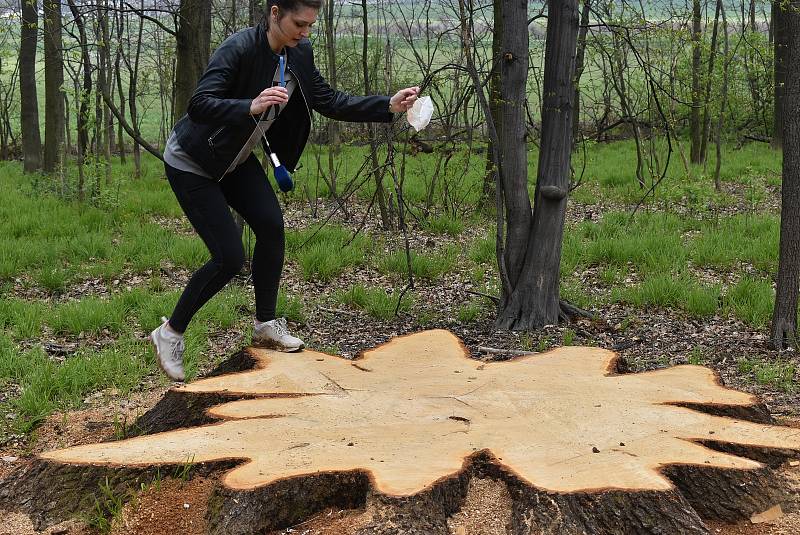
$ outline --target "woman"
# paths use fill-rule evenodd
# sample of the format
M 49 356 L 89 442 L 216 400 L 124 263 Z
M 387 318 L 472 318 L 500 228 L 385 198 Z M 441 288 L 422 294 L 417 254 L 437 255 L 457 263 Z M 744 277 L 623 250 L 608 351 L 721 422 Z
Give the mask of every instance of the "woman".
M 321 6 L 321 0 L 268 0 L 268 10 L 259 26 L 238 32 L 224 41 L 213 55 L 189 103 L 187 113 L 177 122 L 167 144 L 164 156 L 167 179 L 187 217 L 208 248 L 213 258 L 192 275 L 170 318 L 150 334 L 161 368 L 172 380 L 183 381 L 183 334 L 194 314 L 242 269 L 245 257 L 240 235 L 228 206 L 232 207 L 245 219 L 257 238 L 251 265 L 256 304 L 253 343 L 285 351 L 298 351 L 304 347 L 303 341 L 288 332 L 285 319 L 275 317 L 278 288 L 284 260 L 284 227 L 281 209 L 264 171 L 251 150 L 264 138 L 265 149 L 278 156 L 286 168 L 294 170 L 310 133 L 312 109 L 332 119 L 363 122 L 390 122 L 394 113 L 407 111 L 417 98 L 418 87 L 403 89 L 390 98 L 383 96 L 356 97 L 332 90 L 316 69 L 308 36 Z

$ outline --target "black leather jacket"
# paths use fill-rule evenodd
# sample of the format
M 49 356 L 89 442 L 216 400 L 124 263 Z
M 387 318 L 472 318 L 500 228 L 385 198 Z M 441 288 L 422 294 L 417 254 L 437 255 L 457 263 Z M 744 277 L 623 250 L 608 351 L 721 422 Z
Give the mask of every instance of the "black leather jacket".
M 240 31 L 226 39 L 215 51 L 190 100 L 187 112 L 174 126 L 177 142 L 189 156 L 214 178 L 219 180 L 257 126 L 250 114 L 250 102 L 266 88 L 271 86 L 279 57 L 270 49 L 263 20 L 258 26 Z M 315 67 L 311 43 L 304 39 L 297 47 L 286 47 L 287 69 L 299 83 L 286 106 L 267 132 L 270 147 L 290 171 L 294 170 L 309 136 L 313 109 L 332 119 L 356 122 L 390 122 L 394 115 L 388 111 L 390 97 L 382 96 L 357 97 L 333 90 Z

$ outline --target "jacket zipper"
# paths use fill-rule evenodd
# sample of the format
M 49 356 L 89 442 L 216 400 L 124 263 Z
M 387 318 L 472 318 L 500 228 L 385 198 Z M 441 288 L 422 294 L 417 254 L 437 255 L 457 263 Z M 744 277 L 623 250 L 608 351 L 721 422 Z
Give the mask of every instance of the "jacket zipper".
M 214 147 L 214 139 L 224 128 L 224 126 L 222 126 L 213 133 L 208 139 L 208 144 L 209 146 L 213 151 Z
M 305 107 L 306 107 L 310 122 L 313 124 L 313 119 L 309 105 L 302 88 L 299 77 L 295 75 L 295 74 L 289 66 L 287 61 L 286 69 L 290 72 L 297 82 L 297 85 L 300 90 L 301 95 L 304 101 Z

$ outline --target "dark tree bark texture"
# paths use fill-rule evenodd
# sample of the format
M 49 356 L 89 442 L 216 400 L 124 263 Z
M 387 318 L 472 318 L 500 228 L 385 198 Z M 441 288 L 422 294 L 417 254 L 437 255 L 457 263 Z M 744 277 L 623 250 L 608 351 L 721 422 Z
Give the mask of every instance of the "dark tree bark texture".
M 176 52 L 175 93 L 173 115 L 173 122 L 177 122 L 186 112 L 189 100 L 196 87 L 197 82 L 207 66 L 210 55 L 211 17 L 211 2 L 200 0 L 180 0 L 178 31 L 176 35 L 177 46 Z
M 786 83 L 783 98 L 783 136 L 784 146 L 780 245 L 779 263 L 776 290 L 776 296 L 771 335 L 773 345 L 778 349 L 786 348 L 790 344 L 796 346 L 798 289 L 798 282 L 800 278 L 800 69 L 787 69 L 786 74 Z M 786 45 L 788 65 L 800 65 L 800 1 L 793 0 L 783 12 L 787 37 Z
M 701 74 L 702 48 L 702 13 L 700 0 L 693 0 L 692 31 L 692 44 L 693 48 L 692 65 L 692 105 L 690 113 L 691 159 L 692 163 L 702 163 L 701 146 L 702 131 L 701 114 Z
M 23 160 L 23 169 L 25 173 L 35 172 L 42 167 L 41 155 L 42 148 L 39 125 L 38 100 L 36 86 L 36 54 L 38 30 L 38 2 L 34 0 L 21 0 L 22 16 L 21 38 L 19 59 L 20 71 L 21 125 Z
M 505 195 L 507 234 L 505 261 L 511 287 L 516 287 L 525 261 L 532 216 L 530 199 L 528 191 L 526 128 L 526 92 L 528 68 L 529 40 L 527 29 L 527 0 L 505 0 L 502 10 L 504 32 L 502 41 L 500 110 L 502 117 L 500 135 L 501 144 L 500 149 L 503 166 L 503 188 Z M 543 130 L 542 139 L 547 138 L 547 133 Z M 551 43 L 548 39 L 548 50 Z
M 504 129 L 507 135 L 504 139 L 506 153 L 503 161 L 505 178 L 504 186 L 507 204 L 515 203 L 514 208 L 508 210 L 507 266 L 511 288 L 505 290 L 497 321 L 499 329 L 530 330 L 557 323 L 560 315 L 559 284 L 559 268 L 570 173 L 573 124 L 574 77 L 578 28 L 578 0 L 553 0 L 549 2 L 542 111 L 542 134 L 533 217 L 530 217 L 530 206 L 527 191 L 527 155 L 523 138 L 521 156 L 509 160 L 508 148 L 520 143 L 520 139 L 511 137 L 513 118 L 504 117 Z M 525 33 L 525 45 L 527 49 L 527 31 L 508 31 L 509 34 Z M 519 64 L 522 70 L 528 69 L 526 61 Z M 527 18 L 523 15 L 514 15 L 526 23 Z M 504 55 L 511 51 L 504 47 Z
M 61 0 L 44 0 L 43 4 L 44 22 L 44 60 L 45 82 L 45 137 L 43 166 L 44 172 L 53 173 L 59 165 L 59 161 L 65 134 L 65 98 L 62 88 L 64 81 L 63 66 Z
M 784 143 L 784 122 L 785 118 L 784 109 L 785 104 L 784 99 L 786 78 L 788 73 L 788 66 L 792 64 L 789 60 L 789 41 L 792 37 L 788 26 L 791 13 L 786 7 L 785 0 L 775 0 L 772 7 L 773 16 L 774 48 L 774 117 L 772 146 L 776 149 L 782 148 Z

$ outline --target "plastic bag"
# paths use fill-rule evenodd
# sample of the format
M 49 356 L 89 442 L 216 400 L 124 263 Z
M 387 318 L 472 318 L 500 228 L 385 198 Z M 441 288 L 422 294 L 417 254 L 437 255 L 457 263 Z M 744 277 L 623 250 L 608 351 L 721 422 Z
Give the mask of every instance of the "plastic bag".
M 407 112 L 407 119 L 410 125 L 418 132 L 424 129 L 429 123 L 433 113 L 433 104 L 431 98 L 428 96 L 424 96 L 415 101 L 414 105 Z

